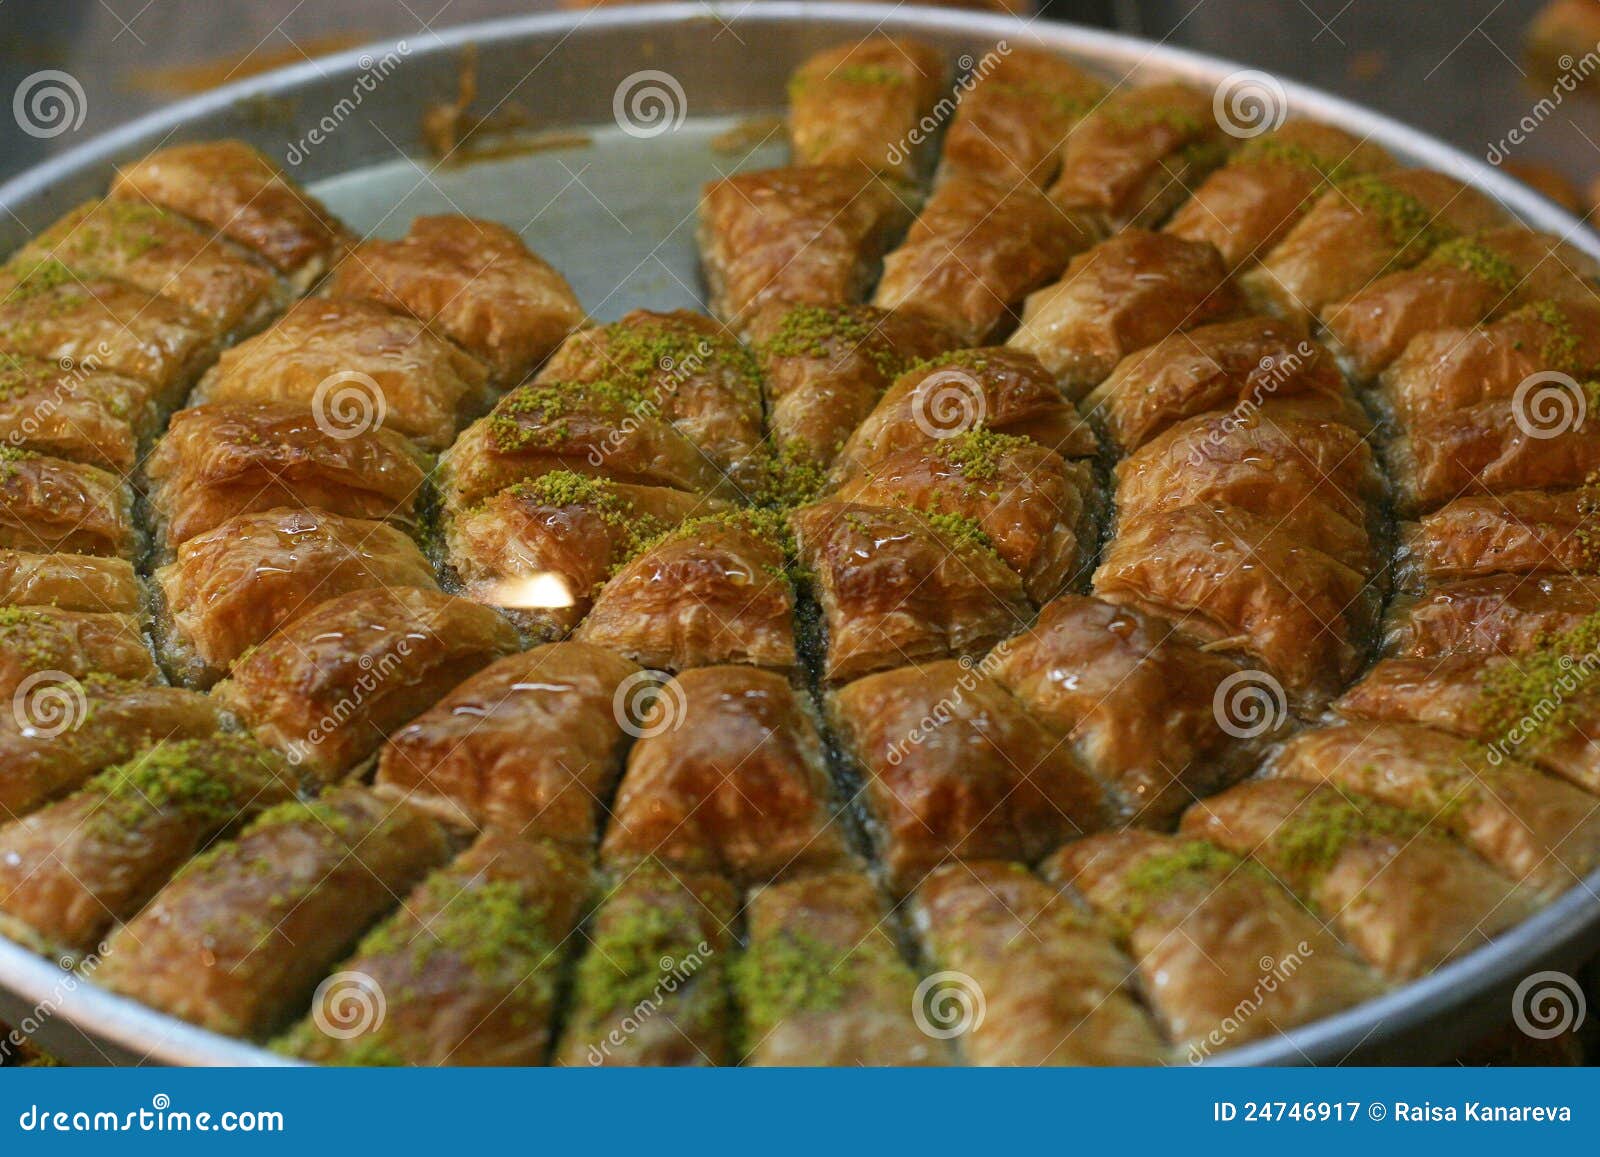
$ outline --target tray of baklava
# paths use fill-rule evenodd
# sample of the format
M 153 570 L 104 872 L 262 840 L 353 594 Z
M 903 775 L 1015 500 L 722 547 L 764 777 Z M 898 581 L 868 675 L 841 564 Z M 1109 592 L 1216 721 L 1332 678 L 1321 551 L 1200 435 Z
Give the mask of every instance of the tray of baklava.
M 1452 160 L 1420 165 L 1401 129 L 1295 103 L 1241 124 L 1218 66 L 1123 67 L 1143 45 L 950 13 L 884 23 L 844 9 L 803 24 L 779 5 L 730 26 L 772 36 L 783 119 L 753 128 L 745 156 L 632 127 L 594 142 L 596 202 L 581 219 L 544 213 L 516 165 L 584 184 L 585 152 L 538 152 L 454 168 L 404 161 L 445 203 L 414 214 L 396 182 L 289 171 L 271 125 L 227 138 L 181 131 L 72 170 L 99 187 L 41 218 L 0 267 L 0 959 L 17 1017 L 50 978 L 67 992 L 32 1027 L 81 1058 L 404 1065 L 1126 1065 L 1255 1058 L 1337 1060 L 1335 1026 L 1433 1023 L 1593 936 L 1600 847 L 1600 393 L 1598 247 L 1568 219 Z M 634 246 L 688 255 L 668 286 L 584 260 L 634 221 Z M 469 37 L 489 62 L 584 30 L 566 15 Z M 631 218 L 614 166 L 668 175 Z M 612 35 L 694 24 L 666 12 L 607 14 Z M 473 213 L 444 189 L 491 198 Z

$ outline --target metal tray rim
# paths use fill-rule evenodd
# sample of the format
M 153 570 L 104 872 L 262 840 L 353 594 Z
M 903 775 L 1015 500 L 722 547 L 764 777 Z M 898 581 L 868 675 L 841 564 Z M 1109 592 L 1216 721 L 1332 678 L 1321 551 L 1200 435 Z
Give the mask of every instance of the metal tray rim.
M 987 38 L 1015 37 L 1072 55 L 1100 69 L 1157 70 L 1212 86 L 1244 66 L 1216 56 L 1096 29 L 943 8 L 770 0 L 760 5 L 689 2 L 507 17 L 429 33 L 427 45 L 409 49 L 414 57 L 455 53 L 465 45 L 579 34 L 585 26 L 646 31 L 717 18 L 739 26 L 771 24 L 830 24 L 860 35 L 878 29 L 925 30 Z M 1478 998 L 1509 989 L 1513 979 L 1556 960 L 1570 962 L 1600 945 L 1600 870 L 1596 870 L 1545 908 L 1488 944 L 1429 975 L 1341 1013 L 1270 1038 L 1228 1050 L 1204 1062 L 1214 1065 L 1338 1064 Z M 0 1011 L 15 1022 L 46 1008 L 44 1038 L 53 1019 L 124 1054 L 156 1063 L 237 1066 L 294 1064 L 263 1048 L 201 1029 L 94 986 L 8 939 L 0 937 Z M 96 137 L 0 185 L 0 210 L 41 196 L 57 182 L 136 150 L 150 148 L 194 120 L 252 98 L 290 93 L 313 82 L 358 75 L 361 59 L 397 49 L 403 38 L 378 42 L 253 77 L 174 104 Z M 1553 232 L 1600 259 L 1600 239 L 1558 206 L 1485 163 L 1400 121 L 1298 82 L 1280 80 L 1295 112 L 1367 134 L 1408 159 L 1450 173 L 1485 190 L 1534 227 Z

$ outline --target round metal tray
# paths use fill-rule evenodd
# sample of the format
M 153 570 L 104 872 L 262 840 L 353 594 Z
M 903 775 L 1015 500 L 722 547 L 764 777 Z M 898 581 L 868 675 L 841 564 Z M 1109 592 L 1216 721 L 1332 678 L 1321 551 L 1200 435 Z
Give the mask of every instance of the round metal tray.
M 1042 45 L 1114 78 L 1180 78 L 1212 89 L 1241 66 L 1198 54 L 1077 27 L 945 10 L 774 1 L 715 11 L 702 2 L 543 15 L 480 24 L 431 35 L 426 43 L 379 44 L 261 76 L 173 106 L 87 143 L 0 187 L 0 250 L 8 251 L 78 202 L 103 193 L 115 165 L 175 140 L 238 136 L 295 163 L 291 168 L 356 229 L 398 235 L 419 212 L 462 212 L 504 220 L 568 275 L 588 310 L 605 320 L 631 309 L 701 307 L 692 222 L 701 183 L 733 168 L 781 163 L 784 143 L 776 137 L 745 153 L 730 153 L 717 137 L 751 118 L 782 112 L 786 75 L 808 52 L 876 31 L 913 33 L 958 55 L 978 54 L 999 40 Z M 1482 949 L 1383 997 L 1325 1020 L 1219 1055 L 1223 1064 L 1427 1063 L 1446 1060 L 1477 1033 L 1505 1021 L 1514 985 L 1535 970 L 1573 967 L 1600 948 L 1600 871 L 1535 916 Z M 37 1042 L 69 1062 L 270 1065 L 280 1060 L 258 1047 L 205 1032 L 107 992 L 0 938 L 0 1019 L 31 1028 Z M 1365 134 L 1407 162 L 1446 171 L 1485 190 L 1526 221 L 1600 257 L 1600 242 L 1573 218 L 1499 172 L 1415 130 L 1319 91 L 1284 82 L 1291 112 Z M 521 110 L 528 130 L 575 130 L 589 135 L 588 143 L 446 169 L 419 160 L 422 117 L 429 104 L 454 96 L 463 49 L 478 50 L 479 108 L 502 101 Z M 664 92 L 676 129 L 654 135 L 648 122 L 620 128 L 614 101 L 643 83 Z

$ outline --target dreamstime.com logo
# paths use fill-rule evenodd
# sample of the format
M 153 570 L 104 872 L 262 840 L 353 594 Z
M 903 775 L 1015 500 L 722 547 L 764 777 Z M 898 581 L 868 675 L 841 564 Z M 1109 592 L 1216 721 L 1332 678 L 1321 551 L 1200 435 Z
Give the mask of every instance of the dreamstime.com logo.
M 381 428 L 387 414 L 387 399 L 377 380 L 360 371 L 341 371 L 326 378 L 317 386 L 312 399 L 313 418 L 322 432 L 337 440 L 348 440 Z
M 1289 113 L 1288 94 L 1279 80 L 1266 72 L 1246 69 L 1235 71 L 1224 78 L 1215 91 L 1213 101 L 1213 114 L 1219 126 L 1229 135 L 1239 139 L 1250 139 L 1275 130 L 1283 125 Z
M 683 87 L 675 77 L 661 70 L 648 69 L 635 72 L 624 78 L 613 93 L 613 118 L 624 133 L 637 139 L 650 139 L 678 130 L 687 116 L 687 99 Z
M 86 93 L 78 80 L 67 72 L 52 69 L 35 72 L 25 78 L 13 93 L 13 110 L 15 122 L 26 134 L 39 139 L 52 139 L 80 128 L 84 123 L 88 109 Z
M 613 696 L 613 712 L 615 720 L 625 733 L 637 739 L 651 738 L 679 728 L 687 712 L 687 699 L 681 687 L 667 672 L 647 669 L 633 673 L 620 682 Z
M 31 737 L 51 739 L 79 728 L 87 714 L 89 704 L 82 684 L 70 674 L 57 670 L 32 672 L 19 683 L 13 695 L 12 706 L 14 720 L 20 732 Z
M 931 974 L 919 983 L 912 997 L 912 1012 L 914 1021 L 923 1033 L 934 1039 L 948 1040 L 976 1030 L 983 1024 L 986 1014 L 986 1000 L 980 984 L 971 976 L 960 971 L 946 970 Z
M 316 1028 L 330 1038 L 343 1041 L 357 1038 L 380 1029 L 386 1019 L 387 1003 L 381 987 L 374 978 L 363 972 L 351 970 L 333 973 L 319 984 L 313 997 L 311 1017 Z
M 1277 729 L 1287 719 L 1288 709 L 1285 691 L 1278 680 L 1264 671 L 1245 669 L 1233 673 L 1219 682 L 1213 697 L 1213 712 L 1219 727 L 1227 734 L 1237 739 L 1254 739 Z
M 1531 1038 L 1545 1040 L 1582 1028 L 1586 1015 L 1586 1000 L 1581 986 L 1571 975 L 1557 971 L 1541 971 L 1525 978 L 1516 988 L 1512 997 L 1512 1018 L 1518 1029 Z
M 1516 388 L 1512 401 L 1513 419 L 1520 430 L 1529 437 L 1539 440 L 1550 440 L 1576 430 L 1586 421 L 1589 399 L 1586 388 L 1569 375 L 1559 371 L 1547 370 L 1528 375 Z
M 912 402 L 912 415 L 917 428 L 930 438 L 943 440 L 967 433 L 982 424 L 986 416 L 987 403 L 982 386 L 974 376 L 960 369 L 948 368 L 932 373 L 918 384 Z

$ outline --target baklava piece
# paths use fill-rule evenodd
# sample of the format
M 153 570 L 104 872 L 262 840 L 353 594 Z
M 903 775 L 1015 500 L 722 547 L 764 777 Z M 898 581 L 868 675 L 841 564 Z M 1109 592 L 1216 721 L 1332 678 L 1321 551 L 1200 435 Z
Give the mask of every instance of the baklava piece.
M 1239 855 L 1250 855 L 1323 915 L 1345 941 L 1392 982 L 1414 979 L 1485 943 L 1530 915 L 1535 910 L 1534 898 L 1445 834 L 1429 818 L 1327 786 L 1280 780 L 1253 781 L 1196 804 L 1183 818 L 1183 834 L 1209 841 Z
M 735 511 L 691 518 L 644 547 L 594 594 L 594 606 L 573 635 L 576 639 L 605 647 L 648 667 L 675 671 L 731 663 L 786 670 L 795 665 L 794 617 L 795 595 L 790 576 L 781 515 L 761 511 Z
M 565 383 L 534 382 L 507 393 L 490 414 L 469 426 L 439 461 L 439 485 L 447 513 L 456 515 L 509 486 L 560 469 L 639 486 L 666 487 L 694 493 L 731 490 L 718 470 L 685 435 L 662 416 L 646 409 L 647 396 L 631 387 L 611 382 Z
M 435 333 L 452 340 L 489 367 L 494 381 L 504 389 L 522 382 L 584 319 L 583 309 L 563 276 L 526 246 L 516 232 L 499 223 L 462 216 L 425 216 L 414 219 L 406 235 L 398 240 L 368 239 L 357 246 L 341 261 L 330 280 L 329 292 L 336 297 L 364 299 L 411 315 Z
M 123 559 L 59 553 L 41 554 L 0 548 L 0 607 L 45 607 L 68 611 L 88 612 L 139 613 L 144 604 L 141 584 L 132 564 Z
M 1347 298 L 1324 307 L 1320 314 L 1331 340 L 1358 381 L 1373 378 L 1399 356 L 1414 337 L 1434 330 L 1475 325 L 1483 319 L 1536 301 L 1595 300 L 1600 296 L 1600 263 L 1559 238 L 1517 226 L 1507 226 L 1444 242 L 1416 267 L 1384 276 Z
M 708 184 L 701 197 L 699 235 L 700 253 L 714 314 L 742 333 L 749 332 L 760 310 L 801 305 L 843 305 L 862 301 L 876 277 L 881 259 L 909 224 L 913 213 L 910 191 L 856 166 L 810 166 L 742 173 Z
M 196 401 L 234 403 L 290 402 L 310 407 L 335 434 L 353 434 L 384 426 L 416 440 L 423 447 L 436 450 L 448 445 L 466 422 L 489 407 L 488 371 L 482 363 L 441 337 L 434 336 L 422 322 L 363 300 L 309 299 L 296 305 L 267 330 L 225 352 L 197 387 Z
M 314 511 L 279 509 L 234 517 L 178 546 L 176 560 L 153 573 L 168 619 L 161 639 L 163 656 L 176 681 L 189 686 L 207 686 L 222 676 L 239 656 L 330 598 L 373 587 L 435 587 L 434 572 L 410 537 L 386 524 Z
M 1543 636 L 1565 632 L 1579 626 L 1600 607 L 1600 577 L 1575 575 L 1521 575 L 1511 574 L 1440 583 L 1419 595 L 1401 595 L 1390 602 L 1385 621 L 1384 652 L 1399 658 L 1433 659 L 1452 654 L 1513 655 L 1530 649 Z
M 1430 727 L 1401 722 L 1363 722 L 1313 730 L 1296 735 L 1270 760 L 1269 776 L 1329 786 L 1375 799 L 1426 818 L 1433 828 L 1451 833 L 1514 881 L 1525 884 L 1549 898 L 1581 879 L 1600 862 L 1600 811 L 1593 796 L 1513 758 L 1494 755 L 1475 742 L 1453 738 Z
M 384 520 L 406 529 L 413 527 L 425 475 L 417 452 L 393 429 L 374 428 L 347 434 L 306 406 L 281 403 L 207 404 L 177 412 L 144 466 L 159 543 L 168 551 L 234 517 L 279 508 L 300 507 L 355 519 Z
M 593 478 L 567 470 L 556 470 L 508 487 L 449 519 L 445 529 L 446 558 L 469 598 L 501 609 L 518 627 L 537 640 L 551 641 L 565 637 L 583 620 L 606 581 L 654 541 L 692 517 L 724 513 L 731 508 L 721 500 L 659 486 L 639 486 Z
M 1008 44 L 985 53 L 945 135 L 941 157 L 941 176 L 948 179 L 957 176 L 983 178 L 1008 188 L 1026 185 L 1042 191 L 1058 176 L 1066 141 L 1076 124 L 1104 97 L 1105 85 L 1070 62 L 1051 52 Z
M 569 848 L 508 833 L 488 833 L 446 867 L 432 874 L 407 897 L 401 909 L 364 937 L 352 957 L 342 963 L 314 997 L 311 1013 L 273 1047 L 302 1059 L 329 1065 L 519 1066 L 543 1064 L 551 1041 L 562 966 L 567 956 L 567 943 L 588 901 L 590 874 L 586 858 Z M 383 994 L 383 1016 L 360 1020 L 361 999 Z M 351 1022 L 346 1000 L 356 1002 L 357 1019 Z
M 1176 82 L 1120 88 L 1100 102 L 1074 127 L 1067 138 L 1060 175 L 1048 191 L 1052 200 L 1100 235 L 1159 225 L 1209 172 L 1225 160 L 1232 141 L 1217 122 L 1211 94 Z
M 839 487 L 831 496 L 837 502 L 925 511 L 975 523 L 996 554 L 1021 577 L 1030 600 L 1043 603 L 1061 591 L 1086 563 L 1095 545 L 1095 477 L 1087 462 L 1065 462 L 1059 455 L 1021 436 L 997 434 L 981 427 L 922 448 L 907 450 L 881 459 L 870 469 Z
M 829 467 L 851 433 L 866 419 L 890 385 L 911 366 L 955 349 L 960 344 L 953 334 L 923 318 L 863 305 L 832 307 L 803 306 L 765 314 L 754 335 L 754 350 L 765 376 L 769 426 L 778 452 L 798 466 Z
M 939 1035 L 954 1035 L 964 1061 L 981 1066 L 1149 1065 L 1166 1063 L 1170 1050 L 1131 990 L 1132 965 L 1115 945 L 1105 926 L 1018 864 L 989 861 L 948 866 L 931 874 L 918 890 L 912 905 L 914 926 L 931 963 L 949 974 L 944 984 L 929 988 L 922 1014 Z
M 216 1032 L 259 1040 L 307 1008 L 320 979 L 355 947 L 364 932 L 428 872 L 445 861 L 449 851 L 443 830 L 430 818 L 378 798 L 362 787 L 340 787 L 316 803 L 288 802 L 264 811 L 239 838 L 192 860 L 150 904 L 112 936 L 95 982 L 158 1010 Z
M 669 421 L 720 470 L 747 488 L 755 483 L 756 453 L 762 441 L 762 380 L 759 366 L 752 354 L 713 319 L 687 311 L 663 313 L 635 309 L 615 323 L 581 331 L 564 342 L 538 376 L 541 383 L 613 382 L 631 387 L 646 401 L 640 411 Z
M 562 1037 L 553 1059 L 565 1066 L 717 1066 L 735 1063 L 737 1051 L 726 964 L 735 942 L 733 926 L 739 905 L 737 893 L 723 877 L 645 863 L 620 874 L 601 901 L 587 932 L 589 944 L 577 967 Z M 647 1002 L 650 1016 L 638 1015 Z
M 1125 355 L 1184 330 L 1222 319 L 1237 307 L 1237 298 L 1218 253 L 1208 244 L 1136 229 L 1124 232 L 1073 258 L 1061 280 L 1028 296 L 1019 327 L 1006 343 L 1010 348 L 1033 354 L 1054 376 L 1071 399 L 1080 398 L 1102 382 Z
M 1304 404 L 1324 406 L 1330 415 L 1348 413 L 1361 430 L 1367 427 L 1328 351 L 1308 338 L 1302 325 L 1276 319 L 1252 317 L 1207 325 L 1172 335 L 1122 358 L 1110 375 L 1083 399 L 1082 410 L 1100 423 L 1123 453 L 1131 453 L 1175 423 L 1212 411 L 1228 411 L 1236 418 L 1246 418 L 1269 401 L 1293 399 Z
M 904 663 L 951 657 L 974 657 L 1024 626 L 1032 614 L 1019 575 L 1004 562 L 978 524 L 961 516 L 863 505 L 829 500 L 805 507 L 791 515 L 799 555 L 820 604 L 827 636 L 824 678 L 833 683 Z
M 411 722 L 395 731 L 379 754 L 375 790 L 432 813 L 456 827 L 501 828 L 526 835 L 538 835 L 586 848 L 595 842 L 603 811 L 620 774 L 628 722 L 638 731 L 637 718 L 624 712 L 649 690 L 638 666 L 598 647 L 564 641 L 501 658 L 459 685 Z
M 199 693 L 91 674 L 72 681 L 35 682 L 15 716 L 0 716 L 0 805 L 0 812 L 11 818 L 24 815 L 39 805 L 75 789 L 101 769 L 128 759 L 149 744 L 212 736 L 223 724 L 222 712 L 212 699 Z
M 9 354 L 0 354 L 0 444 L 79 462 L 127 475 L 134 465 L 141 440 L 153 431 L 156 417 L 148 387 L 119 374 L 91 366 L 70 366 Z
M 0 448 L 0 547 L 38 553 L 76 553 L 106 557 L 134 558 L 140 550 L 140 537 L 133 520 L 131 491 L 120 477 L 97 467 L 10 448 Z
M 1279 527 L 1279 520 L 1222 505 L 1213 507 L 1191 506 L 1122 520 L 1094 577 L 1094 592 L 1105 600 L 1170 620 L 1181 635 L 1211 650 L 1246 656 L 1265 667 L 1295 709 L 1313 714 L 1346 684 L 1361 665 L 1377 613 L 1378 594 L 1366 576 Z
M 743 1014 L 744 1063 L 757 1066 L 917 1066 L 945 1064 L 949 1058 L 945 1047 L 919 1029 L 912 1009 L 918 979 L 900 955 L 883 901 L 873 880 L 861 873 L 840 871 L 758 888 L 747 900 L 748 947 L 734 966 L 735 994 Z
M 280 756 L 245 736 L 227 735 L 157 743 L 121 765 L 109 767 L 72 795 L 0 828 L 0 927 L 11 926 L 46 952 L 92 952 L 114 925 L 132 919 L 180 867 L 207 844 L 295 794 L 295 777 Z
M 1031 355 L 1004 346 L 945 353 L 913 366 L 900 375 L 841 450 L 831 473 L 836 484 L 874 467 L 882 460 L 906 451 L 935 449 L 941 441 L 981 428 L 995 433 L 1023 436 L 1067 459 L 1094 457 L 1099 447 L 1092 429 L 1056 386 L 1053 375 Z
M 950 329 L 968 347 L 1004 337 L 1015 324 L 1026 296 L 1059 278 L 1071 259 L 1095 241 L 1080 223 L 1030 186 L 1000 186 L 978 177 L 957 177 L 946 179 L 930 197 L 902 243 L 885 258 L 883 274 L 872 300 L 878 307 L 920 313 Z
M 447 691 L 494 660 L 519 649 L 515 631 L 502 617 L 474 602 L 418 587 L 358 591 L 324 602 L 236 662 L 229 678 L 214 690 L 219 701 L 242 717 L 261 739 L 327 780 L 371 755 L 389 735 L 439 700 Z
M 237 140 L 170 145 L 118 170 L 110 195 L 159 205 L 201 223 L 265 259 L 303 293 L 324 273 L 346 241 L 343 229 L 327 210 L 259 151 Z
M 686 672 L 663 687 L 636 728 L 642 736 L 631 750 L 602 847 L 602 862 L 619 870 L 652 858 L 677 871 L 717 871 L 744 887 L 814 871 L 853 866 L 854 858 L 833 808 L 821 741 L 807 707 L 782 676 L 744 667 L 712 667 Z
M 1416 521 L 1400 524 L 1400 547 L 1396 564 L 1396 581 L 1408 590 L 1430 590 L 1440 583 L 1497 575 L 1600 574 L 1600 544 L 1593 529 L 1600 506 L 1600 490 L 1587 486 L 1569 490 L 1523 490 L 1490 497 L 1463 496 Z
M 1250 771 L 1262 748 L 1284 729 L 1288 719 L 1268 703 L 1262 687 L 1232 662 L 1184 641 L 1164 622 L 1088 597 L 1066 595 L 1044 606 L 1032 628 L 998 645 L 983 665 L 987 674 L 1008 691 L 1100 780 L 1110 786 L 1122 821 L 1155 828 L 1169 828 L 1187 805 L 1230 784 Z
M 931 142 L 922 122 L 931 116 L 948 79 L 943 53 L 931 45 L 911 39 L 877 36 L 824 49 L 803 61 L 789 79 L 789 134 L 795 164 L 863 167 L 911 182 L 925 169 Z
M 0 699 L 20 694 L 24 688 L 83 679 L 96 673 L 142 682 L 156 682 L 159 673 L 137 615 L 118 612 L 76 612 L 47 607 L 0 607 Z
M 1327 306 L 1350 297 L 1384 275 L 1416 265 L 1434 249 L 1461 234 L 1481 231 L 1504 223 L 1505 213 L 1486 195 L 1442 173 L 1416 169 L 1359 175 L 1342 180 L 1322 195 L 1287 235 L 1253 267 L 1241 275 L 1240 286 L 1254 305 L 1280 316 L 1310 320 Z
M 1213 171 L 1173 215 L 1165 230 L 1183 238 L 1213 243 L 1230 269 L 1244 266 L 1266 254 L 1303 218 L 1321 193 L 1341 178 L 1391 170 L 1395 162 L 1381 147 L 1328 124 L 1297 120 L 1245 141 L 1218 170 Z
M 116 278 L 177 303 L 206 321 L 214 335 L 223 341 L 256 332 L 288 304 L 288 290 L 271 269 L 225 239 L 209 235 L 163 208 L 136 200 L 116 198 L 87 203 L 71 211 L 17 252 L 12 261 L 23 263 L 58 261 L 81 276 Z
M 1044 864 L 1045 877 L 1081 896 L 1119 932 L 1138 967 L 1141 990 L 1169 1039 L 1196 1064 L 1217 1050 L 1286 1031 L 1378 995 L 1383 985 L 1261 868 L 1205 842 L 1139 831 L 1098 834 L 1065 847 Z
M 879 849 L 890 887 L 900 896 L 915 890 L 929 872 L 948 860 L 1006 859 L 1032 863 L 1063 842 L 1105 827 L 1117 801 L 1108 801 L 1105 788 L 1079 765 L 1069 746 L 1038 722 L 1000 685 L 966 663 L 946 661 L 880 673 L 858 680 L 832 693 L 829 712 L 842 746 L 861 770 L 871 833 Z
M 211 327 L 201 318 L 174 302 L 115 279 L 77 276 L 60 262 L 48 261 L 24 267 L 8 266 L 0 270 L 0 345 L 8 354 L 114 374 L 140 382 L 147 392 L 133 403 L 165 410 L 177 405 L 216 354 L 217 344 Z

